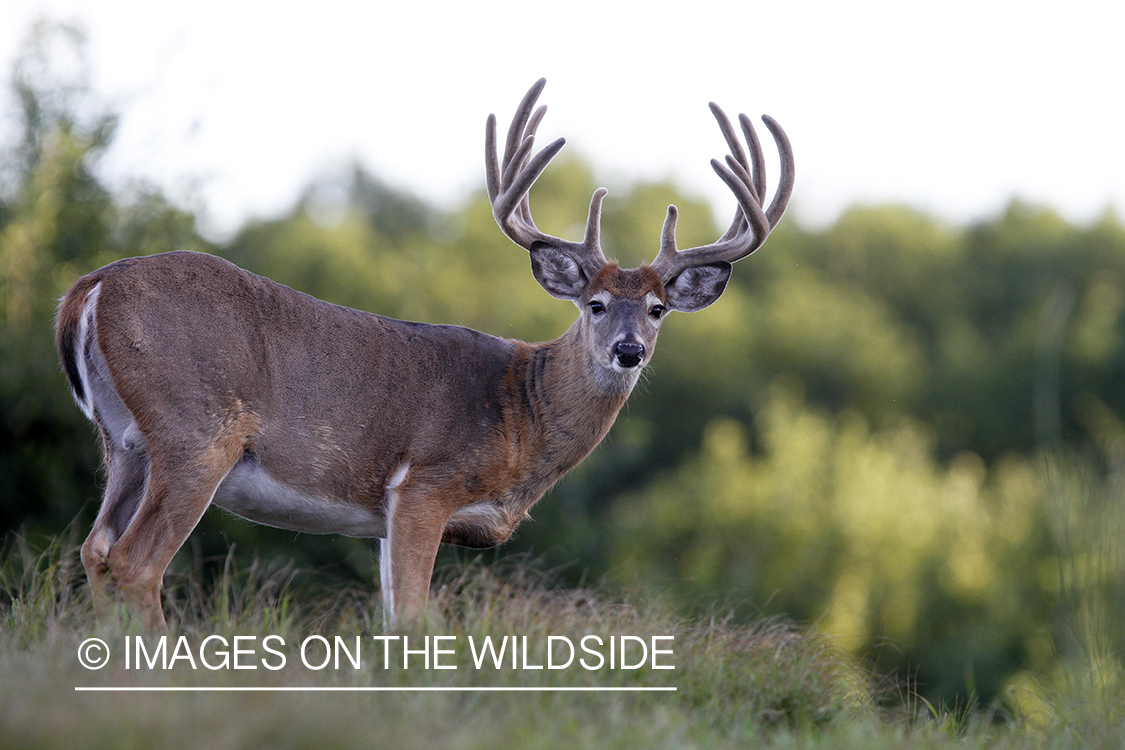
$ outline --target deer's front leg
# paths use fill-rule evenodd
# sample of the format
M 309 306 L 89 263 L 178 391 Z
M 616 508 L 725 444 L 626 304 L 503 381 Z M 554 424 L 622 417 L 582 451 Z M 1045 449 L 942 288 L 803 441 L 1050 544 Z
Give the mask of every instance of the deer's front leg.
M 419 618 L 423 613 L 428 600 L 430 584 L 436 556 L 449 514 L 425 494 L 399 486 L 387 490 L 386 533 L 380 544 L 380 569 L 385 625 L 390 629 Z

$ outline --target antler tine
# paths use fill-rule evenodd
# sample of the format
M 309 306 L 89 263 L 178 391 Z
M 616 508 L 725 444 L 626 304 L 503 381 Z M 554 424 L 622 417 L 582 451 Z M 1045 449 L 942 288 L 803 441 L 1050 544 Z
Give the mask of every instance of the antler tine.
M 709 102 L 709 108 L 716 120 L 732 154 L 740 163 L 749 166 L 745 154 L 732 126 L 729 119 L 721 107 L 714 102 Z
M 534 133 L 528 133 L 525 129 L 539 96 L 546 84 L 546 78 L 540 78 L 525 94 L 518 107 L 508 131 L 505 146 L 503 166 L 507 168 L 512 160 L 512 156 L 528 135 Z M 535 120 L 535 126 L 542 118 L 545 108 L 540 108 L 542 111 Z
M 784 212 L 793 188 L 795 170 L 791 146 L 783 130 L 774 119 L 764 115 L 763 120 L 777 143 L 781 164 L 781 176 L 775 196 L 768 209 L 762 210 L 767 187 L 763 152 L 757 135 L 748 117 L 740 114 L 739 120 L 750 154 L 748 159 L 731 123 L 721 108 L 711 102 L 710 107 L 731 152 L 725 159 L 726 165 L 713 159 L 710 164 L 736 197 L 738 207 L 730 226 L 715 243 L 680 251 L 676 250 L 675 233 L 677 214 L 675 206 L 670 206 L 662 232 L 660 250 L 652 266 L 667 283 L 674 279 L 687 268 L 723 262 L 732 263 L 752 253 L 761 246 Z
M 763 115 L 763 120 L 778 146 L 781 173 L 777 190 L 774 198 L 766 212 L 771 228 L 777 225 L 787 206 L 793 190 L 795 178 L 795 162 L 791 145 L 786 133 L 777 121 L 768 115 Z
M 486 179 L 486 187 L 490 203 L 494 203 L 500 191 L 500 169 L 496 152 L 496 118 L 494 114 L 489 114 L 486 120 L 485 155 Z
M 760 205 L 765 196 L 767 185 L 764 154 L 756 132 L 749 117 L 744 114 L 739 114 L 739 121 L 751 152 L 752 167 L 751 172 L 754 176 L 754 184 L 756 196 Z
M 546 106 L 534 107 L 547 81 L 541 78 L 527 92 L 518 107 L 507 134 L 503 162 L 497 159 L 496 115 L 489 115 L 486 124 L 486 184 L 495 219 L 505 234 L 517 244 L 529 250 L 535 242 L 547 242 L 570 256 L 592 277 L 607 262 L 600 248 L 600 208 L 606 191 L 600 187 L 592 197 L 584 240 L 580 243 L 570 242 L 539 232 L 532 218 L 529 201 L 529 190 L 566 142 L 564 138 L 557 139 L 532 156 L 536 131 L 546 112 Z

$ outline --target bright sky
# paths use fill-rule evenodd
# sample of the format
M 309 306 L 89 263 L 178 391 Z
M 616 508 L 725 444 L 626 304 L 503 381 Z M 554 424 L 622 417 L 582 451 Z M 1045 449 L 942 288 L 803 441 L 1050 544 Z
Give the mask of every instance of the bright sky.
M 544 140 L 565 134 L 569 149 L 586 157 L 609 188 L 636 178 L 674 178 L 687 192 L 708 197 L 725 218 L 735 203 L 707 163 L 725 147 L 705 105 L 713 99 L 731 112 L 772 113 L 789 132 L 797 159 L 797 187 L 791 210 L 801 221 L 820 224 L 854 202 L 905 202 L 958 223 L 993 216 L 1014 196 L 1051 205 L 1073 221 L 1092 221 L 1108 207 L 1125 208 L 1125 56 L 1121 45 L 1125 5 L 1117 0 L 1022 1 L 952 0 L 937 3 L 867 0 L 620 2 L 616 0 L 433 0 L 426 2 L 331 0 L 303 3 L 196 0 L 186 3 L 139 0 L 6 0 L 0 14 L 0 61 L 5 73 L 35 17 L 79 22 L 87 29 L 93 86 L 124 115 L 107 167 L 110 178 L 145 177 L 180 197 L 196 190 L 216 230 L 230 230 L 248 218 L 286 211 L 308 181 L 356 158 L 383 179 L 437 205 L 452 207 L 483 184 L 483 133 L 486 114 L 495 111 L 505 127 L 526 87 L 546 75 Z

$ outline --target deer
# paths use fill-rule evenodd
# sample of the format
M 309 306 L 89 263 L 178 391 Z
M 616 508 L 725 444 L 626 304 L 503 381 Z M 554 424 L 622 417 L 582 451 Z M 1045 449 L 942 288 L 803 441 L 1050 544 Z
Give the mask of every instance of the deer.
M 546 82 L 542 78 L 529 89 L 516 110 L 499 161 L 495 114 L 485 120 L 486 189 L 499 229 L 530 256 L 532 275 L 548 294 L 576 304 L 579 316 L 560 337 L 542 344 L 503 339 L 463 327 L 407 322 L 330 304 L 242 269 L 212 254 L 179 251 L 119 260 L 78 279 L 61 301 L 56 320 L 57 351 L 73 397 L 100 437 L 106 477 L 104 496 L 80 555 L 97 610 L 115 597 L 150 630 L 167 630 L 161 598 L 163 573 L 211 504 L 251 521 L 300 532 L 379 538 L 378 562 L 385 627 L 394 630 L 425 615 L 436 554 L 443 543 L 483 549 L 504 543 L 538 500 L 603 440 L 652 357 L 659 329 L 669 311 L 694 312 L 708 307 L 723 293 L 735 262 L 758 250 L 784 213 L 794 186 L 794 161 L 788 137 L 774 119 L 762 116 L 780 152 L 780 181 L 767 208 L 764 154 L 749 117 L 739 116 L 745 150 L 723 109 L 710 105 L 731 154 L 710 164 L 738 201 L 734 220 L 714 244 L 679 250 L 675 238 L 677 208 L 669 205 L 654 262 L 628 270 L 606 259 L 600 245 L 600 216 L 605 187 L 593 192 L 582 241 L 569 241 L 540 232 L 532 218 L 528 191 L 566 142 L 560 137 L 535 153 L 535 135 L 547 108 L 536 105 Z

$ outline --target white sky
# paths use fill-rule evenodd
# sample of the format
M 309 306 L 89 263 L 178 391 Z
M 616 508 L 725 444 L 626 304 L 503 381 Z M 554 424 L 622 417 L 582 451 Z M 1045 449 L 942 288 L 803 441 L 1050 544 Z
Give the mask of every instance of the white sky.
M 228 231 L 250 217 L 284 212 L 311 179 L 356 158 L 382 178 L 440 206 L 452 207 L 483 183 L 483 125 L 489 111 L 506 124 L 525 89 L 541 75 L 549 79 L 542 101 L 550 106 L 540 143 L 563 134 L 609 187 L 629 179 L 673 177 L 687 192 L 707 196 L 725 218 L 734 202 L 707 163 L 725 148 L 705 104 L 714 99 L 730 112 L 771 113 L 789 132 L 797 159 L 797 188 L 791 211 L 803 222 L 822 224 L 852 202 L 905 202 L 958 223 L 994 215 L 1014 196 L 1054 206 L 1072 221 L 1092 221 L 1109 206 L 1125 207 L 1125 2 L 1072 0 L 1065 3 L 953 0 L 929 4 L 886 0 L 665 1 L 531 0 L 244 2 L 237 0 L 6 0 L 0 12 L 0 60 L 4 75 L 35 17 L 79 22 L 87 29 L 94 87 L 124 114 L 107 168 L 112 178 L 144 176 L 178 196 L 196 190 L 217 230 Z

